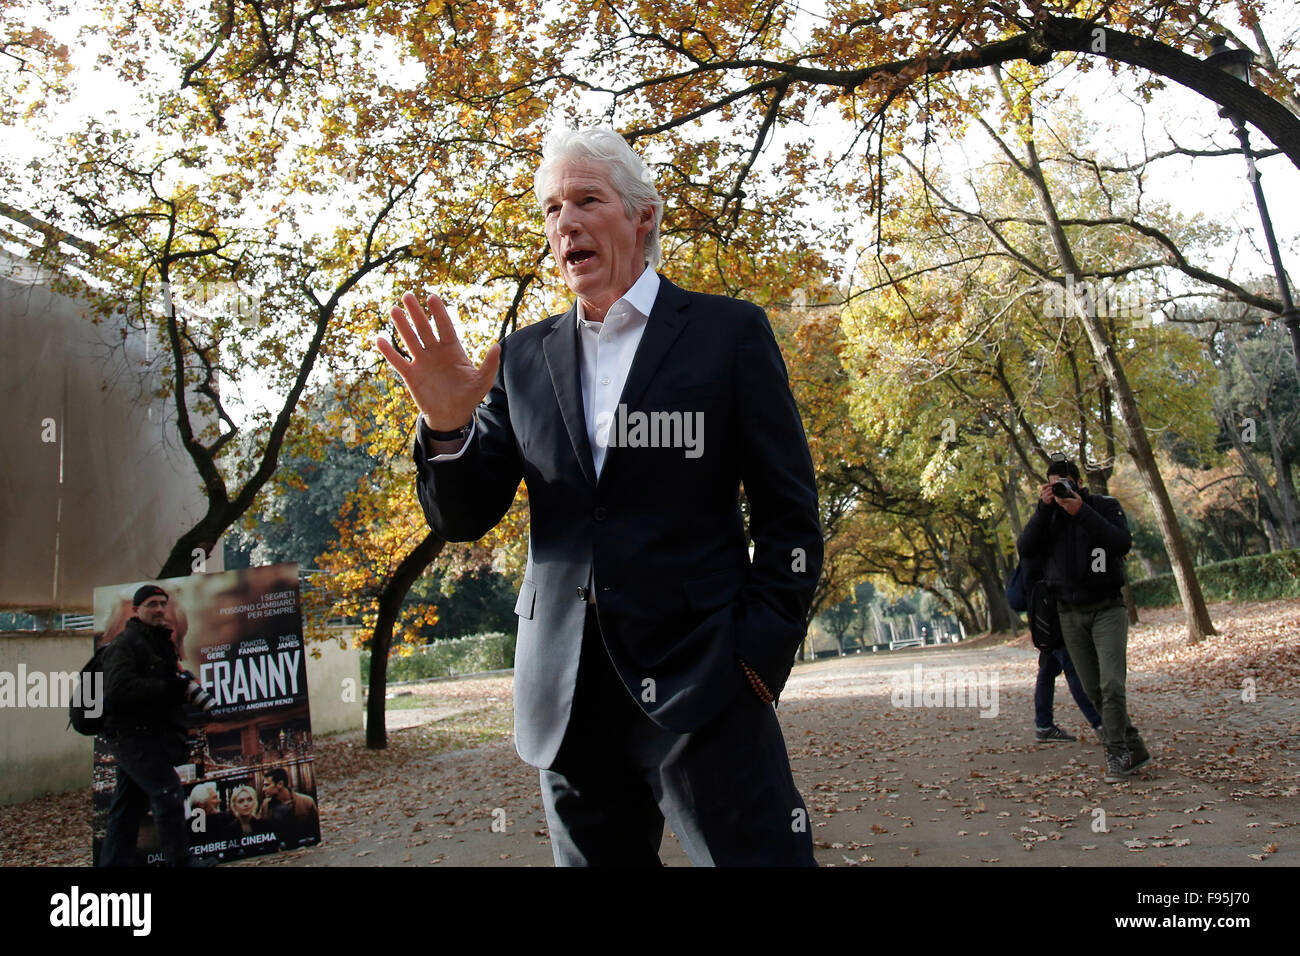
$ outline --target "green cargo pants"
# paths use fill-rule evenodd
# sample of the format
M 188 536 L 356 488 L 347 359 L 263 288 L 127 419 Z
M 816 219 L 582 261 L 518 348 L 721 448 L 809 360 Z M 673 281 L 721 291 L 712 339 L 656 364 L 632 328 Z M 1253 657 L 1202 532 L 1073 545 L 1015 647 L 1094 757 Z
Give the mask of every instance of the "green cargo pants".
M 1126 661 L 1128 618 L 1125 606 L 1108 600 L 1094 604 L 1082 605 L 1057 604 L 1063 640 L 1085 691 L 1101 715 L 1106 748 L 1109 753 L 1121 753 L 1143 745 L 1141 736 L 1129 719 L 1126 700 Z

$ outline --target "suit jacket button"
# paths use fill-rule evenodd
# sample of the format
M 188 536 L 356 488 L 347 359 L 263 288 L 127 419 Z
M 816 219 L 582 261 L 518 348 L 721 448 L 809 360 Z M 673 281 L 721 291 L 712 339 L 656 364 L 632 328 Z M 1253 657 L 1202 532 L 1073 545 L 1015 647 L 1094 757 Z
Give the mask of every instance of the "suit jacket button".
M 603 506 L 597 506 L 594 510 L 593 514 L 595 521 L 604 521 L 608 515 L 608 510 Z
M 577 586 L 577 593 L 579 600 L 585 603 L 588 601 L 588 589 L 584 586 Z

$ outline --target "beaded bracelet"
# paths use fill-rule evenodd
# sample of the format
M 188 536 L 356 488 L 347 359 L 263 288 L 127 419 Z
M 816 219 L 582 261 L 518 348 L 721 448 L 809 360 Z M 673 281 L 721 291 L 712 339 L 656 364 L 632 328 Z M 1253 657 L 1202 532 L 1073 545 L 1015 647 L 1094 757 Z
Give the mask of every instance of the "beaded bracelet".
M 740 663 L 746 675 L 755 694 L 763 704 L 771 704 L 774 698 L 764 682 L 754 670 L 747 663 L 742 660 Z

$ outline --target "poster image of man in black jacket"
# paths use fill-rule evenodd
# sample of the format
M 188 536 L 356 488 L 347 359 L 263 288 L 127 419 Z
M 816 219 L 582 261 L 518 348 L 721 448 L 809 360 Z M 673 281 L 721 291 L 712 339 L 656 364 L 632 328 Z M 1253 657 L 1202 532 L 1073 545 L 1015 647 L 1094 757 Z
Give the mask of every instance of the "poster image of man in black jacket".
M 1118 783 L 1150 762 L 1150 754 L 1128 715 L 1125 686 L 1128 618 L 1122 595 L 1124 583 L 1123 558 L 1131 548 L 1131 536 L 1123 509 L 1115 498 L 1091 494 L 1082 484 L 1076 464 L 1054 455 L 1035 511 L 1018 540 L 1019 555 L 1045 563 L 1044 578 L 1055 596 L 1063 641 L 1089 699 L 1101 712 L 1106 751 L 1105 782 Z
M 144 585 L 133 596 L 134 614 L 106 650 L 104 656 L 105 694 L 104 737 L 116 765 L 117 778 L 99 861 L 100 866 L 135 866 L 139 824 L 151 809 L 164 859 L 168 866 L 191 865 L 183 786 L 173 766 L 186 760 L 187 752 L 184 706 L 189 680 L 181 673 L 171 630 L 163 624 L 169 595 L 157 585 Z

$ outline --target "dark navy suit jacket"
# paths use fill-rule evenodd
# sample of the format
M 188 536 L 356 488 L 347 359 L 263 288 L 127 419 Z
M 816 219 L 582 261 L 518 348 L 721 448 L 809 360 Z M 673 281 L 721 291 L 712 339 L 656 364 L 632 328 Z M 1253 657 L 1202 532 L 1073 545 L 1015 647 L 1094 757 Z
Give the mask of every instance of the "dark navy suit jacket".
M 697 730 L 748 689 L 738 661 L 744 659 L 776 694 L 783 687 L 801 641 L 823 554 L 813 470 L 805 436 L 778 347 L 763 310 L 745 301 L 688 292 L 663 279 L 621 396 L 633 438 L 610 448 L 597 481 L 583 408 L 575 308 L 513 333 L 503 341 L 498 380 L 476 413 L 476 433 L 460 459 L 429 464 L 431 435 L 421 419 L 415 446 L 418 494 L 432 530 L 452 541 L 476 540 L 494 527 L 509 507 L 522 477 L 531 509 L 528 566 L 516 606 L 519 623 L 515 668 L 516 747 L 523 760 L 543 768 L 551 766 L 569 725 L 587 608 L 579 592 L 593 581 L 600 624 L 614 667 L 649 718 L 677 734 Z M 703 413 L 703 448 L 634 447 L 636 413 Z M 739 500 L 742 481 L 749 506 L 751 560 Z

